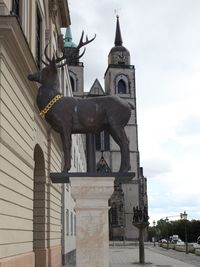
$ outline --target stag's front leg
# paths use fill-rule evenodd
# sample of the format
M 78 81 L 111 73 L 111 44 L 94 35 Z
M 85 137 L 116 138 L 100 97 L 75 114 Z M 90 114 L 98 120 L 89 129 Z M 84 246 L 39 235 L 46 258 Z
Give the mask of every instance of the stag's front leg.
M 63 131 L 61 134 L 61 138 L 63 147 L 64 157 L 64 166 L 63 171 L 67 171 L 70 170 L 71 166 L 71 132 L 69 131 Z

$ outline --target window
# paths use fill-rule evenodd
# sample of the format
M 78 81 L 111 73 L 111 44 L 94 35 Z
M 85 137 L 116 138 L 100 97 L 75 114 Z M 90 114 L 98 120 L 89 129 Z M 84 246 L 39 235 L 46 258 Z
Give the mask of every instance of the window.
M 41 65 L 41 53 L 42 41 L 41 37 L 42 31 L 42 20 L 40 12 L 38 7 L 37 6 L 36 19 L 36 62 L 39 69 Z
M 111 209 L 111 215 L 112 221 L 112 225 L 118 225 L 118 220 L 117 207 L 115 206 L 114 205 Z
M 69 211 L 70 210 L 66 209 L 66 235 L 69 235 Z
M 77 92 L 78 90 L 78 81 L 77 74 L 73 72 L 71 70 L 69 71 L 70 81 L 72 92 Z
M 120 81 L 119 79 L 118 86 L 117 84 L 118 90 L 117 89 L 118 93 L 119 94 L 126 94 L 126 86 L 125 82 L 121 79 Z
M 97 151 L 101 151 L 101 133 L 100 132 L 96 134 L 95 137 L 96 149 Z
M 75 90 L 75 84 L 74 80 L 70 75 L 70 79 L 72 91 L 73 93 Z
M 95 87 L 94 90 L 94 94 L 99 95 L 99 88 Z
M 74 234 L 76 237 L 76 215 L 74 215 Z
M 110 149 L 110 138 L 109 133 L 106 129 L 105 131 L 103 131 L 99 133 L 98 132 L 95 136 L 96 148 L 97 151 L 109 151 Z
M 73 212 L 71 212 L 71 235 L 73 235 L 73 226 L 74 228 L 73 221 Z
M 110 136 L 108 131 L 106 129 L 104 132 L 104 151 L 109 151 L 110 149 Z

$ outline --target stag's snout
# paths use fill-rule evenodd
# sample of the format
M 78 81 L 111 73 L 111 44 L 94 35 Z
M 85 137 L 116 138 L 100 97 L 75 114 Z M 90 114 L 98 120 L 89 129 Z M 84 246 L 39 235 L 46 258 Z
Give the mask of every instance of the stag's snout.
M 33 74 L 29 74 L 28 77 L 29 80 L 32 81 L 40 82 L 40 74 L 41 73 L 37 72 Z
M 31 74 L 30 74 L 27 76 L 30 81 L 33 81 L 34 80 L 34 76 Z

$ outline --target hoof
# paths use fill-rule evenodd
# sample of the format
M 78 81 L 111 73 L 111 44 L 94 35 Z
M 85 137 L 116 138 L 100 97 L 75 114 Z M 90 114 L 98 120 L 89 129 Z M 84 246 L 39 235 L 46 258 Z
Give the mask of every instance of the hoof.
M 124 173 L 129 171 L 131 168 L 131 166 L 126 166 L 128 167 L 120 167 L 119 173 L 120 172 Z
M 63 171 L 64 172 L 68 172 L 70 170 L 71 166 L 70 167 L 68 166 L 64 166 Z

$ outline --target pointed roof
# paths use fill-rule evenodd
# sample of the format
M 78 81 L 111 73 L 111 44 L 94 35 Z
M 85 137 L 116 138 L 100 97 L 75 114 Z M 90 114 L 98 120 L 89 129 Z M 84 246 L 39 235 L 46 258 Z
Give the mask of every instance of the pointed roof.
M 121 33 L 119 21 L 119 16 L 117 15 L 116 29 L 115 40 L 115 46 L 122 46 L 123 43 Z
M 72 35 L 70 26 L 66 28 L 65 36 L 64 41 L 64 47 L 66 48 L 73 47 L 71 48 L 76 48 L 77 46 L 72 40 Z
M 103 174 L 106 173 L 110 173 L 111 171 L 111 170 L 106 161 L 104 157 L 103 158 L 103 153 L 102 151 L 102 155 L 98 163 L 97 164 L 96 169 L 98 174 L 99 173 Z
M 88 94 L 89 95 L 105 95 L 105 93 L 98 79 L 95 79 L 95 80 Z

